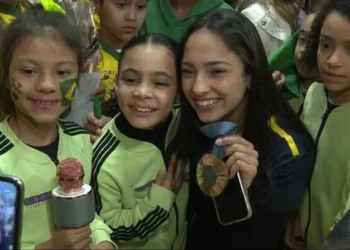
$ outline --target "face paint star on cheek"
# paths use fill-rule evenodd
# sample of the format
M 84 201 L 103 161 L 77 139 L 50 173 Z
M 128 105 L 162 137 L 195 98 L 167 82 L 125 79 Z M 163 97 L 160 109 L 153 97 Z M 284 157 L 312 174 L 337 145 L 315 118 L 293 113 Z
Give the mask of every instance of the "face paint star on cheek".
M 20 98 L 18 97 L 23 94 L 22 87 L 23 89 L 23 85 L 15 79 L 13 78 L 11 78 L 10 85 L 11 89 L 11 93 L 14 100 L 16 101 Z
M 77 81 L 77 79 L 69 79 L 69 80 L 62 81 L 60 85 L 62 96 L 62 103 L 64 106 L 68 106 L 71 105 L 74 100 L 75 94 L 78 86 Z

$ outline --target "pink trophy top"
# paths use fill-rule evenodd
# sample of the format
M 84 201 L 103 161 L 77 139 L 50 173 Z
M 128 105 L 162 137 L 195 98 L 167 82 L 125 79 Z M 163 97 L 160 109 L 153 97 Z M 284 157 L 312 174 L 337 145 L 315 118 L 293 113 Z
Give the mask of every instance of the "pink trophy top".
M 73 158 L 68 158 L 63 161 L 58 165 L 57 170 L 58 181 L 61 188 L 61 191 L 66 194 L 76 194 L 82 192 L 84 174 L 84 170 L 82 164 L 77 160 Z

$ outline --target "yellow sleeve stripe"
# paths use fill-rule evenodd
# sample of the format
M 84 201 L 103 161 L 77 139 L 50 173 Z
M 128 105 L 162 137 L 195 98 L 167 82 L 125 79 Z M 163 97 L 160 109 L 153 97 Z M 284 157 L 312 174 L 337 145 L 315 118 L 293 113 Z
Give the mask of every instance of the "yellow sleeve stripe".
M 300 154 L 295 142 L 293 138 L 282 129 L 276 122 L 276 118 L 274 117 L 273 116 L 270 120 L 270 125 L 271 129 L 281 137 L 284 138 L 288 145 L 291 150 L 292 154 L 294 157 L 299 155 Z

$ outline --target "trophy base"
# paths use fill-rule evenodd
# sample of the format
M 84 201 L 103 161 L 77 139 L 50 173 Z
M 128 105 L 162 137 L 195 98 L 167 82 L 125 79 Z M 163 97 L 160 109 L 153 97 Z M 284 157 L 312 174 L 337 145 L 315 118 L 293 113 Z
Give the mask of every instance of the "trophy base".
M 52 190 L 53 213 L 54 221 L 58 228 L 79 228 L 85 226 L 89 224 L 94 220 L 95 214 L 94 203 L 94 199 L 92 190 L 91 186 L 84 184 L 83 188 L 83 192 L 78 195 L 77 194 L 69 195 L 63 195 L 59 186 Z

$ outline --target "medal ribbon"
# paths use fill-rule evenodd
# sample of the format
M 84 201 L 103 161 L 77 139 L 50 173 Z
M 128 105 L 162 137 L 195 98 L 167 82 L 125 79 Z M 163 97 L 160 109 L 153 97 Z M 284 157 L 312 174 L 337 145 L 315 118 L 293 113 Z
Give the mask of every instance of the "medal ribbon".
M 199 128 L 202 133 L 208 138 L 212 139 L 216 139 L 222 137 L 236 134 L 237 126 L 237 125 L 231 122 L 223 121 L 219 122 L 217 122 L 202 126 Z M 225 159 L 226 151 L 226 147 L 222 147 L 218 146 L 214 143 L 213 150 L 212 148 L 212 153 L 222 161 L 224 157 Z

